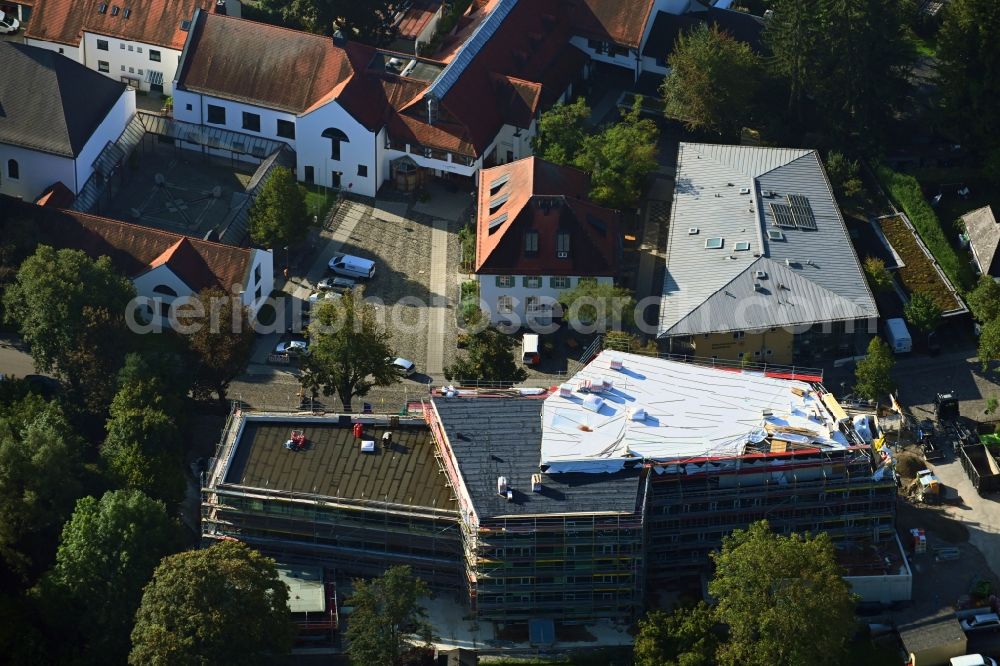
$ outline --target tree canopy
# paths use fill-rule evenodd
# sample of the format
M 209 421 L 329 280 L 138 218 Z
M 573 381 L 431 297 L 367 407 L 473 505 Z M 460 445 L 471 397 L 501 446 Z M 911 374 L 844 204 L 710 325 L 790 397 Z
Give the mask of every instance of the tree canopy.
M 321 34 L 330 35 L 339 30 L 348 38 L 374 45 L 384 44 L 391 36 L 394 17 L 399 4 L 396 0 L 368 0 L 361 2 L 345 0 L 262 0 L 261 7 L 267 14 L 277 18 L 287 26 L 302 29 Z
M 597 204 L 618 208 L 634 205 L 642 194 L 646 177 L 659 166 L 657 161 L 659 129 L 652 120 L 641 116 L 641 98 L 637 98 L 631 110 L 618 122 L 607 127 L 599 133 L 586 136 L 574 161 L 575 165 L 589 174 L 591 178 L 590 199 Z
M 563 309 L 563 317 L 573 325 L 581 325 L 593 328 L 598 331 L 620 330 L 635 323 L 629 319 L 634 315 L 635 301 L 631 290 L 608 283 L 600 283 L 593 279 L 582 279 L 571 289 L 560 292 L 558 299 Z
M 274 561 L 242 543 L 225 541 L 206 549 L 188 551 L 166 557 L 155 569 L 151 582 L 145 587 L 132 634 L 133 645 L 129 658 L 129 664 L 271 664 L 274 656 L 287 653 L 291 646 L 294 630 L 290 620 L 287 586 L 279 579 Z
M 929 333 L 938 327 L 941 322 L 942 310 L 931 297 L 922 292 L 917 292 L 912 295 L 910 300 L 904 308 L 904 315 L 906 320 L 922 333 Z
M 193 324 L 193 331 L 185 337 L 189 349 L 196 361 L 193 391 L 196 397 L 207 398 L 213 391 L 221 402 L 225 399 L 230 382 L 244 371 L 256 340 L 249 311 L 239 303 L 238 297 L 227 293 L 217 288 L 202 290 L 198 297 L 207 316 L 200 320 L 178 317 L 184 323 Z
M 728 627 L 728 638 L 717 651 L 717 663 L 726 666 L 794 666 L 800 664 L 842 664 L 846 645 L 854 630 L 854 599 L 849 585 L 843 578 L 831 539 L 827 533 L 783 536 L 772 532 L 765 520 L 743 529 L 738 529 L 724 539 L 721 551 L 712 554 L 716 572 L 709 584 L 709 594 L 717 600 L 716 618 Z
M 974 289 L 966 294 L 966 300 L 973 316 L 979 323 L 984 324 L 1000 317 L 1000 285 L 990 275 L 983 275 Z
M 747 43 L 735 39 L 728 33 L 703 23 L 688 33 L 679 35 L 669 59 L 670 71 L 662 85 L 666 116 L 683 121 L 689 130 L 704 130 L 731 137 L 737 135 L 751 115 L 761 73 L 760 60 Z
M 302 241 L 307 234 L 310 222 L 307 212 L 304 192 L 297 182 L 292 171 L 284 167 L 275 167 L 254 200 L 249 213 L 249 223 L 251 239 L 259 246 L 276 249 Z
M 716 664 L 715 655 L 719 641 L 713 630 L 716 624 L 714 609 L 703 602 L 699 602 L 695 607 L 680 608 L 670 614 L 660 611 L 652 611 L 643 619 L 639 621 L 639 631 L 634 644 L 634 666 L 712 666 Z
M 396 354 L 390 345 L 391 335 L 385 326 L 378 321 L 374 305 L 365 302 L 358 290 L 348 290 L 335 300 L 323 300 L 315 306 L 309 330 L 309 353 L 302 358 L 300 382 L 303 388 L 314 394 L 321 390 L 324 396 L 338 395 L 345 410 L 350 411 L 353 398 L 366 396 L 373 386 L 388 386 L 400 380 L 390 363 Z
M 591 111 L 584 98 L 580 97 L 570 104 L 557 104 L 542 114 L 539 120 L 537 133 L 532 142 L 533 154 L 537 157 L 561 165 L 572 164 L 579 152 L 588 133 L 587 124 Z
M 69 386 L 71 393 L 94 413 L 109 402 L 114 392 L 114 379 L 127 349 L 128 337 L 124 314 L 128 303 L 136 294 L 131 282 L 115 270 L 106 256 L 94 261 L 81 251 L 64 249 L 58 251 L 43 245 L 22 263 L 14 283 L 9 286 L 4 296 L 5 309 L 8 320 L 16 324 L 29 346 L 36 368 L 41 371 L 54 373 Z
M 978 355 L 982 368 L 984 372 L 988 370 L 990 362 L 1000 360 L 1000 318 L 996 318 L 982 325 L 978 343 Z
M 855 391 L 864 398 L 870 400 L 878 400 L 883 399 L 892 391 L 895 386 L 891 376 L 891 371 L 895 362 L 892 352 L 889 347 L 880 337 L 875 336 L 869 344 L 866 357 L 858 362 L 855 372 L 856 378 Z
M 419 602 L 419 598 L 428 594 L 428 588 L 422 580 L 413 576 L 409 566 L 392 566 L 382 576 L 369 581 L 359 580 L 354 581 L 354 592 L 349 601 L 353 609 L 347 631 L 348 650 L 352 663 L 374 666 L 395 666 L 402 655 L 412 648 L 406 639 L 410 635 L 417 635 L 426 643 L 431 641 L 431 629 L 426 620 L 426 612 Z
M 893 277 L 886 267 L 883 259 L 869 256 L 864 259 L 863 266 L 865 274 L 873 291 L 878 292 L 887 292 L 893 290 Z
M 444 376 L 450 381 L 480 381 L 512 384 L 527 379 L 527 371 L 515 360 L 514 351 L 519 343 L 517 339 L 494 328 L 489 327 L 470 335 L 464 356 L 459 357 L 450 365 L 444 369 Z
M 55 564 L 40 588 L 47 614 L 60 624 L 61 631 L 71 630 L 78 640 L 66 640 L 65 644 L 83 644 L 82 658 L 86 664 L 124 663 L 131 647 L 130 634 L 143 589 L 161 558 L 173 551 L 178 544 L 178 533 L 162 504 L 136 491 L 111 491 L 99 498 L 85 497 L 79 500 L 71 518 L 64 526 Z

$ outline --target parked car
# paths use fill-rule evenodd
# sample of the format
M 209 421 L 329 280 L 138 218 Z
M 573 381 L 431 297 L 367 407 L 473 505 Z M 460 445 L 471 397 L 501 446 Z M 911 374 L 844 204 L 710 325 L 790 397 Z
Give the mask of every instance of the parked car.
M 17 32 L 20 27 L 20 22 L 13 16 L 0 11 L 0 34 L 11 34 Z
M 1000 629 L 1000 616 L 995 613 L 987 613 L 983 614 L 978 614 L 966 619 L 961 620 L 960 624 L 963 630 L 967 632 L 974 631 L 983 631 Z
M 308 298 L 307 302 L 310 304 L 314 304 L 318 302 L 321 297 L 325 300 L 335 300 L 342 297 L 341 293 L 328 291 L 326 292 L 313 292 Z
M 305 340 L 294 339 L 292 340 L 280 342 L 275 348 L 274 353 L 278 354 L 297 355 L 303 355 L 308 353 L 308 342 Z
M 369 279 L 374 276 L 375 268 L 375 262 L 371 260 L 351 255 L 344 254 L 334 256 L 328 263 L 328 268 L 333 272 L 339 275 L 359 279 Z
M 355 280 L 347 277 L 337 276 L 322 279 L 317 285 L 318 291 L 323 292 L 331 291 L 338 292 L 343 292 L 354 288 L 357 284 Z
M 412 361 L 402 358 L 397 358 L 393 359 L 385 359 L 390 362 L 396 372 L 401 375 L 407 377 L 413 374 L 416 370 L 415 365 Z

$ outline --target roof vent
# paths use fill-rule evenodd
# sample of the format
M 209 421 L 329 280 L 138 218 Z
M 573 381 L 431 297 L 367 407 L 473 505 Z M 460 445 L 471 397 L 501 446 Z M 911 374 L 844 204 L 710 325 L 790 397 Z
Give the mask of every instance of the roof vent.
M 510 502 L 512 501 L 514 496 L 512 490 L 508 489 L 505 495 L 505 497 L 506 501 Z
M 743 195 L 749 195 L 750 193 L 750 188 L 748 187 L 744 187 L 740 189 L 740 194 Z
M 507 477 L 503 476 L 499 476 L 497 482 L 497 491 L 499 495 L 506 495 L 508 491 L 508 481 Z
M 532 491 L 539 494 L 542 490 L 542 478 L 540 473 L 536 473 L 531 476 Z
M 758 279 L 765 279 L 767 278 L 767 274 L 764 270 L 759 270 L 755 272 L 755 278 Z
M 214 10 L 216 14 L 221 15 L 227 15 L 228 12 L 227 7 L 226 0 L 217 0 L 215 4 Z
M 600 411 L 604 403 L 604 399 L 599 396 L 593 395 L 587 395 L 582 404 L 585 409 L 592 412 L 597 413 Z
M 375 453 L 375 440 L 363 440 L 361 443 L 361 453 Z
M 696 235 L 699 233 L 699 229 L 696 227 L 692 227 L 688 229 L 688 234 L 691 235 Z
M 635 407 L 631 413 L 631 421 L 645 421 L 647 417 L 647 413 L 645 409 L 641 407 Z
M 431 96 L 428 96 L 426 104 L 427 108 L 427 124 L 432 125 L 436 122 L 438 113 L 438 103 L 437 99 Z
M 180 22 L 180 30 L 185 32 L 190 30 L 191 25 L 191 21 L 186 19 Z
M 573 393 L 573 386 L 567 383 L 559 385 L 559 396 L 563 398 L 571 398 Z
M 623 367 L 623 359 L 619 356 L 613 356 L 610 360 L 610 370 L 616 370 L 620 371 Z
M 764 288 L 762 284 L 758 282 L 754 282 L 754 288 L 755 292 L 763 292 Z
M 614 386 L 614 379 L 606 376 L 601 379 L 600 391 L 608 391 L 612 390 Z
M 785 258 L 785 263 L 787 267 L 791 267 L 796 263 L 793 259 L 789 258 Z

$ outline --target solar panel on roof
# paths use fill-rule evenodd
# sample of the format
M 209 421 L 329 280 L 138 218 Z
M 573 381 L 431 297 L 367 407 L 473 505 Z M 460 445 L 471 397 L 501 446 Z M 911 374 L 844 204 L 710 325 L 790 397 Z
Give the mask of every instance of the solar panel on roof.
M 813 230 L 817 229 L 816 221 L 808 198 L 802 195 L 797 195 L 789 194 L 787 197 L 795 225 L 799 228 Z
M 769 203 L 775 225 L 784 228 L 796 228 L 795 221 L 789 206 L 785 204 L 775 203 Z

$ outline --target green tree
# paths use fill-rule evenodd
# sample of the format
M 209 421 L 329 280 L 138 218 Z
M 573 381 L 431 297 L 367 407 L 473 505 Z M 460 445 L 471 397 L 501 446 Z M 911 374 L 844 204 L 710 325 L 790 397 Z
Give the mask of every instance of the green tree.
M 919 331 L 926 334 L 936 329 L 941 324 L 942 310 L 933 299 L 923 292 L 915 292 L 903 310 L 906 321 L 913 325 Z
M 215 392 L 221 402 L 225 400 L 230 382 L 245 370 L 256 340 L 250 313 L 240 302 L 237 296 L 231 295 L 217 288 L 202 290 L 198 297 L 201 307 L 206 314 L 204 318 L 198 319 L 188 315 L 177 317 L 183 324 L 192 326 L 192 331 L 186 338 L 189 350 L 197 360 L 193 390 L 196 397 L 205 399 Z
M 718 640 L 712 631 L 716 624 L 714 610 L 703 601 L 692 608 L 680 608 L 669 614 L 661 611 L 650 611 L 644 619 L 639 621 L 639 631 L 634 644 L 634 666 L 714 666 Z
M 444 376 L 450 381 L 481 381 L 511 384 L 527 379 L 527 372 L 515 361 L 514 350 L 518 344 L 517 339 L 490 327 L 477 332 L 470 336 L 465 355 L 456 359 L 454 363 L 444 368 Z
M 22 264 L 14 282 L 3 295 L 7 319 L 16 324 L 30 348 L 37 370 L 53 373 L 68 385 L 72 395 L 94 413 L 101 412 L 114 394 L 114 379 L 127 349 L 128 335 L 124 316 L 127 303 L 136 295 L 132 283 L 115 271 L 106 256 L 94 261 L 81 251 L 64 249 L 57 251 L 48 246 L 41 246 Z
M 717 27 L 702 24 L 688 33 L 679 35 L 669 59 L 670 72 L 664 80 L 661 90 L 665 101 L 665 112 L 668 117 L 681 120 L 689 130 L 704 130 L 728 136 L 736 136 L 748 120 L 752 111 L 761 73 L 760 61 L 748 44 L 735 39 L 728 33 L 719 31 Z
M 412 648 L 406 639 L 410 635 L 417 635 L 427 644 L 431 639 L 431 629 L 426 619 L 426 610 L 420 605 L 419 598 L 428 594 L 428 588 L 422 580 L 413 576 L 409 566 L 395 566 L 389 568 L 382 577 L 370 581 L 356 580 L 354 584 L 354 592 L 349 602 L 353 609 L 347 631 L 348 653 L 353 664 L 373 666 L 396 666 L 403 655 Z
M 886 267 L 884 262 L 881 258 L 875 257 L 866 257 L 864 261 L 864 271 L 873 290 L 877 292 L 888 292 L 893 290 L 893 277 Z
M 879 400 L 892 391 L 895 386 L 891 376 L 891 371 L 895 362 L 891 350 L 881 338 L 876 336 L 871 341 L 868 348 L 866 357 L 858 362 L 855 372 L 856 378 L 855 391 L 862 397 L 868 400 Z
M 637 98 L 632 109 L 618 122 L 608 127 L 599 133 L 585 137 L 581 148 L 574 161 L 575 165 L 591 175 L 590 199 L 595 203 L 617 208 L 633 205 L 641 197 L 646 177 L 659 166 L 656 158 L 659 130 L 651 119 L 641 117 L 641 98 Z
M 338 395 L 345 410 L 350 411 L 354 397 L 363 397 L 375 386 L 388 386 L 400 380 L 389 361 L 396 356 L 390 344 L 391 335 L 383 324 L 379 323 L 374 305 L 364 302 L 358 290 L 349 290 L 333 301 L 326 300 L 315 306 L 309 330 L 309 353 L 302 358 L 302 387 L 314 394 L 320 389 L 325 396 Z
M 801 664 L 843 664 L 846 645 L 854 630 L 854 599 L 849 585 L 843 578 L 830 537 L 826 533 L 783 536 L 774 534 L 765 520 L 750 525 L 746 530 L 738 529 L 724 539 L 721 552 L 711 554 L 716 570 L 708 591 L 717 600 L 716 618 L 728 627 L 728 639 L 718 650 L 717 663 L 726 666 L 795 666 Z
M 966 294 L 966 300 L 973 316 L 979 323 L 984 324 L 1000 317 L 1000 285 L 990 275 L 982 275 L 976 287 Z
M 294 634 L 288 603 L 288 587 L 279 579 L 274 560 L 239 542 L 225 541 L 206 549 L 184 552 L 164 558 L 156 568 L 150 583 L 145 587 L 132 634 L 132 648 L 128 662 L 137 666 L 147 664 L 272 664 L 274 656 L 288 653 Z
M 584 98 L 580 97 L 570 104 L 557 104 L 542 114 L 539 120 L 537 133 L 532 142 L 533 154 L 537 157 L 561 165 L 572 164 L 579 152 L 588 133 L 587 123 L 591 113 Z
M 81 493 L 83 442 L 76 436 L 58 404 L 54 402 L 48 403 L 35 395 L 5 407 L 0 412 L 0 556 L 12 570 L 25 578 L 34 565 L 48 557 L 55 548 L 59 528 L 72 511 L 74 503 Z
M 628 317 L 634 313 L 635 301 L 631 290 L 608 283 L 600 283 L 592 279 L 580 279 L 574 288 L 559 293 L 559 302 L 563 309 L 564 317 L 573 324 L 581 324 L 599 331 L 620 330 L 629 324 Z
M 275 167 L 254 200 L 249 213 L 249 226 L 252 241 L 259 246 L 276 249 L 302 241 L 308 232 L 310 221 L 308 217 L 304 193 L 291 170 L 284 167 Z
M 266 14 L 288 26 L 326 35 L 333 35 L 334 31 L 340 30 L 345 37 L 374 45 L 386 44 L 393 33 L 393 19 L 399 4 L 394 0 L 367 0 L 363 2 L 344 0 L 263 0 L 260 4 Z
M 978 356 L 984 373 L 988 370 L 990 361 L 1000 360 L 1000 318 L 989 321 L 982 325 L 978 345 Z
M 996 102 L 1000 95 L 1000 44 L 997 39 L 1000 29 L 1000 9 L 993 0 L 952 0 L 942 10 L 943 22 L 937 36 L 937 75 L 940 100 L 952 130 L 974 150 L 983 154 L 1000 147 L 996 129 L 1000 122 L 1000 110 Z
M 48 616 L 58 620 L 61 630 L 72 634 L 77 640 L 67 635 L 66 643 L 82 644 L 82 663 L 125 663 L 131 646 L 130 634 L 143 589 L 160 560 L 175 549 L 179 536 L 162 503 L 151 499 L 139 492 L 122 490 L 105 493 L 100 500 L 87 496 L 78 501 L 74 513 L 63 529 L 54 567 L 39 586 L 39 593 Z
M 826 164 L 826 170 L 831 184 L 837 197 L 842 201 L 852 199 L 862 192 L 863 188 L 860 178 L 860 166 L 858 161 L 846 158 L 841 152 L 832 151 L 827 155 Z
M 789 90 L 788 110 L 797 121 L 801 121 L 803 116 L 803 104 L 807 94 L 818 87 L 822 68 L 823 20 L 825 9 L 823 2 L 801 2 L 797 0 L 773 0 L 773 14 L 766 24 L 763 40 L 772 54 L 767 62 L 772 72 L 787 81 Z

